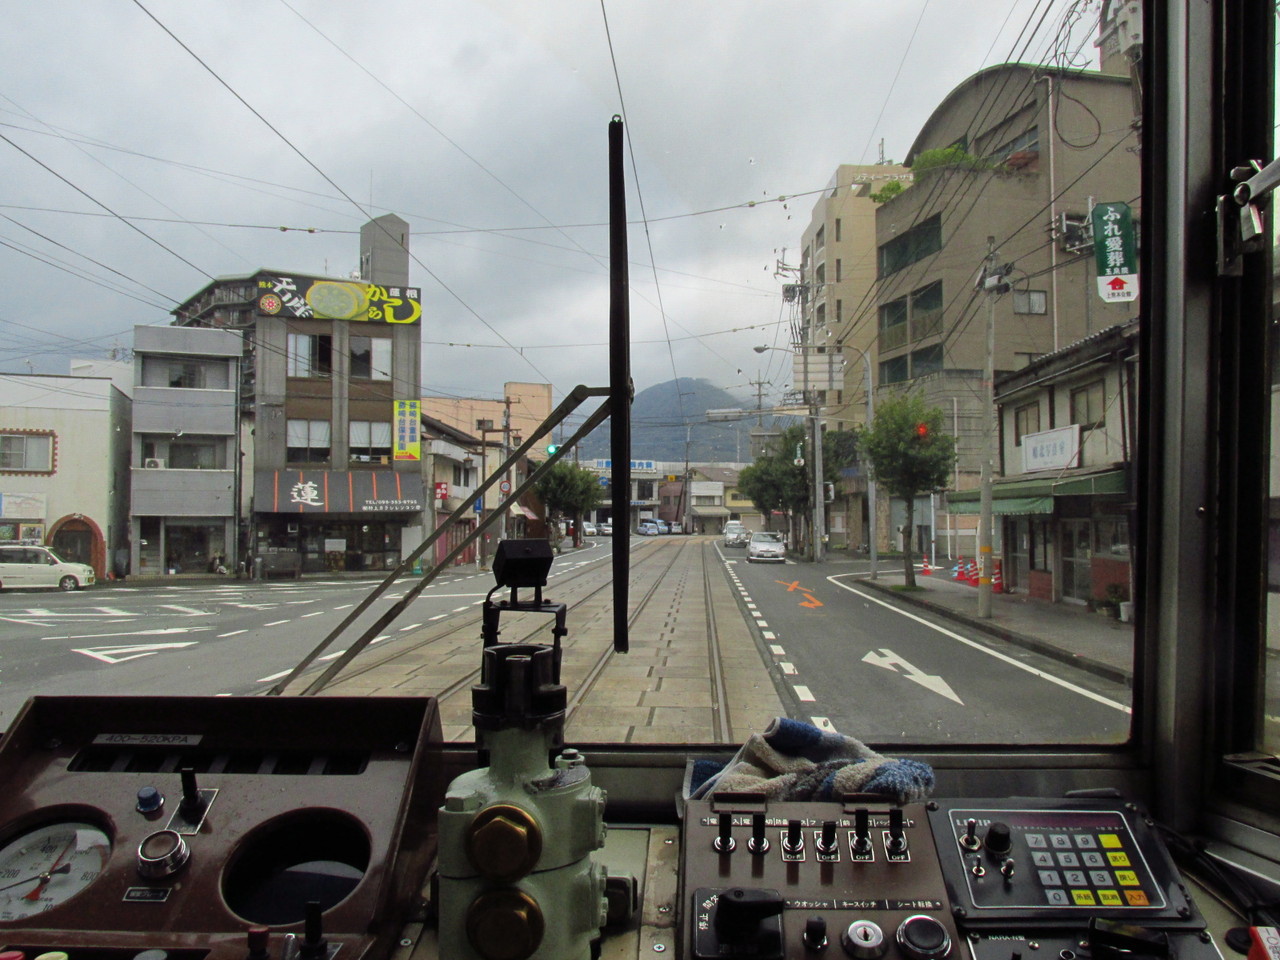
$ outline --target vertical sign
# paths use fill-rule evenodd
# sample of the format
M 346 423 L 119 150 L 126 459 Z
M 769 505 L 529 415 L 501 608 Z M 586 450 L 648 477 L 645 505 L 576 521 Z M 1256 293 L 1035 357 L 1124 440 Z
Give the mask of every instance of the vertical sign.
M 393 454 L 393 461 L 420 461 L 420 416 L 421 400 L 394 400 L 394 426 L 395 432 Z
M 1099 296 L 1106 302 L 1131 301 L 1138 297 L 1137 245 L 1130 207 L 1126 202 L 1098 203 L 1092 211 L 1092 222 Z

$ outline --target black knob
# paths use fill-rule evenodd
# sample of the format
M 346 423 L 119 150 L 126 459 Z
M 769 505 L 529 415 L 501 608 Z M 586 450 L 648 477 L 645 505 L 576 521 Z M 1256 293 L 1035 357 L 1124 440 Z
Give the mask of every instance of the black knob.
M 903 811 L 898 807 L 890 807 L 889 812 L 889 835 L 888 848 L 890 853 L 899 854 L 905 851 L 907 845 L 904 830 L 904 818 Z
M 904 920 L 897 930 L 896 940 L 902 952 L 911 960 L 940 960 L 950 954 L 952 945 L 949 934 L 941 922 L 933 917 L 925 915 L 914 915 Z
M 731 853 L 735 847 L 735 843 L 731 834 L 732 828 L 732 814 L 728 812 L 721 812 L 718 816 L 718 834 L 713 843 L 714 849 L 721 853 Z
M 782 913 L 786 902 L 774 891 L 759 889 L 732 888 L 718 894 L 714 925 L 716 933 L 723 942 L 746 942 L 756 939 L 762 921 Z
M 985 844 L 992 857 L 1003 858 L 1012 850 L 1012 844 L 1010 827 L 1005 823 L 997 821 L 990 824 L 987 830 L 985 838 Z
M 822 916 L 810 916 L 806 921 L 802 937 L 803 942 L 806 948 L 813 951 L 819 951 L 825 949 L 828 943 L 827 936 L 827 922 Z
M 788 819 L 787 830 L 784 842 L 785 849 L 791 853 L 798 853 L 803 847 L 803 833 L 800 819 Z
M 752 818 L 752 835 L 748 842 L 748 850 L 755 855 L 763 855 L 769 850 L 769 843 L 765 831 L 767 825 L 764 813 L 753 813 Z
M 189 821 L 197 820 L 204 814 L 206 805 L 197 786 L 194 767 L 185 767 L 180 770 L 182 797 L 179 807 L 179 814 Z
M 270 929 L 266 926 L 252 926 L 247 930 L 248 960 L 265 960 L 270 956 L 269 947 Z
M 854 849 L 860 853 L 866 853 L 870 851 L 872 844 L 869 825 L 869 809 L 860 807 L 855 810 L 855 830 Z
M 820 853 L 829 854 L 836 852 L 836 822 L 833 820 L 825 820 L 822 825 L 820 838 L 818 846 Z
M 328 944 L 323 935 L 322 924 L 322 911 L 319 901 L 306 901 L 304 909 L 304 936 L 303 941 L 299 948 L 299 956 L 304 960 L 326 960 L 328 953 Z

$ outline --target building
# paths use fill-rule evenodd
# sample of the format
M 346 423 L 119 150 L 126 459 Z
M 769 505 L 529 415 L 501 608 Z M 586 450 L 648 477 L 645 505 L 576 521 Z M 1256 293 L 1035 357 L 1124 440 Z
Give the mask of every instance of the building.
M 517 437 L 526 438 L 533 437 L 552 412 L 552 389 L 550 384 L 515 382 L 507 382 L 503 389 L 503 400 L 492 400 L 475 398 L 423 397 L 423 414 L 466 433 L 474 433 L 480 429 L 486 429 L 491 433 L 505 432 L 509 442 Z
M 1135 304 L 1106 302 L 1099 296 L 1089 221 L 1094 202 L 1136 202 L 1140 190 L 1131 78 L 1121 62 L 1115 74 L 1006 63 L 982 70 L 953 90 L 926 121 L 908 155 L 914 184 L 881 205 L 876 214 L 877 274 L 874 312 L 877 402 L 893 390 L 919 391 L 952 422 L 958 441 L 957 489 L 976 485 L 985 449 L 984 371 L 987 363 L 986 325 L 990 317 L 995 329 L 994 369 L 998 374 L 1016 371 L 1042 356 L 1127 319 Z M 976 528 L 972 517 L 939 518 L 937 527 L 918 504 L 914 539 L 926 545 L 938 538 L 938 553 L 973 555 Z M 906 522 L 904 504 L 883 507 L 880 531 L 896 530 Z M 979 275 L 992 281 L 975 292 Z
M 244 341 L 240 331 L 210 328 L 137 326 L 134 330 L 134 396 L 131 447 L 130 570 L 139 575 L 165 575 L 194 572 L 238 571 L 241 558 L 239 383 Z
M 473 503 L 480 476 L 479 438 L 425 414 L 422 418 L 423 442 L 429 465 L 430 488 L 435 512 L 435 530 L 454 512 Z M 476 527 L 475 514 L 453 525 L 434 545 L 434 563 L 442 563 L 448 556 Z M 475 545 L 471 544 L 455 558 L 455 564 L 472 563 L 476 558 Z
M 434 521 L 434 510 L 426 496 L 420 434 L 420 290 L 408 286 L 408 225 L 399 217 L 386 214 L 361 228 L 361 281 L 266 269 L 212 281 L 173 311 L 179 325 L 237 329 L 245 335 L 241 411 L 250 425 L 244 468 L 250 552 L 274 567 L 300 566 L 302 572 L 389 569 L 424 540 Z
M 996 380 L 1000 435 L 1000 475 L 993 483 L 993 515 L 1003 534 L 1000 556 L 1004 589 L 1044 600 L 1082 603 L 1131 599 L 1134 497 L 1131 465 L 1135 448 L 1137 347 L 1138 323 L 1134 320 L 1108 328 Z M 979 489 L 948 493 L 949 510 L 972 517 L 979 511 Z
M 130 405 L 128 397 L 106 377 L 29 374 L 4 374 L 0 376 L 0 543 L 32 543 L 50 546 L 65 559 L 91 565 L 98 579 L 127 572 L 129 485 Z

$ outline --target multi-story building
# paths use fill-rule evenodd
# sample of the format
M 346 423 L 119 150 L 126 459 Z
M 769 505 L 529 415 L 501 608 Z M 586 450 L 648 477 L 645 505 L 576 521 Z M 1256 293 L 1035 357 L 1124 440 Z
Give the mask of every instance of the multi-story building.
M 992 482 L 993 513 L 1003 532 L 1001 556 L 1004 589 L 1045 600 L 1083 603 L 1131 598 L 1134 496 L 1131 466 L 1135 444 L 1138 323 L 1134 320 L 1108 328 L 998 379 L 995 386 L 1000 428 L 1000 477 Z M 980 506 L 979 490 L 973 489 L 948 494 L 949 510 L 968 516 L 976 515 Z
M 134 330 L 134 396 L 131 451 L 130 568 L 137 575 L 164 575 L 194 572 L 237 571 L 240 561 L 240 438 L 239 389 L 244 340 L 239 331 L 213 328 L 136 326 Z
M 994 371 L 1004 374 L 1129 317 L 1135 304 L 1105 302 L 1099 295 L 1088 224 L 1094 203 L 1129 202 L 1138 216 L 1139 168 L 1130 75 L 1004 63 L 980 71 L 956 88 L 932 113 L 911 148 L 906 162 L 914 168 L 914 183 L 877 209 L 876 313 L 866 320 L 876 328 L 877 401 L 890 391 L 915 390 L 943 410 L 958 439 L 957 488 L 975 486 L 986 448 L 984 371 L 987 365 L 987 321 L 993 316 L 995 334 Z M 928 521 L 929 510 L 915 506 L 917 546 L 951 534 L 955 543 L 939 542 L 938 553 L 972 553 L 976 528 L 971 517 Z M 906 522 L 905 505 L 896 501 L 882 511 L 881 531 L 898 530 Z M 993 281 L 976 292 L 975 277 Z
M 245 459 L 245 515 L 250 518 L 250 551 L 256 556 L 295 557 L 303 572 L 388 569 L 423 540 L 435 517 L 425 492 L 421 446 L 420 331 L 421 307 L 418 288 L 408 287 L 408 225 L 399 217 L 386 214 L 361 229 L 361 281 L 266 269 L 213 281 L 172 311 L 181 326 L 236 328 L 244 333 L 242 411 L 253 425 Z
M 0 541 L 49 545 L 65 559 L 92 565 L 99 580 L 127 572 L 129 481 L 130 399 L 106 377 L 23 374 L 0 374 Z
M 504 383 L 502 400 L 494 400 L 474 398 L 423 397 L 423 414 L 471 435 L 483 422 L 491 433 L 504 431 L 508 437 L 532 437 L 552 411 L 552 389 L 550 384 L 518 382 Z

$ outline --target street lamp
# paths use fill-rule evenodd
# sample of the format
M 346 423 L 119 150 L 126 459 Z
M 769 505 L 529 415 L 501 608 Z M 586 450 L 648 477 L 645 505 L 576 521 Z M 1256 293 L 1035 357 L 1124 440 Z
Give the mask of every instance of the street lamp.
M 870 579 L 878 579 L 877 518 L 876 483 L 868 471 L 867 480 L 868 529 L 870 569 Z M 841 350 L 853 350 L 858 354 L 864 365 L 866 400 L 866 426 L 870 427 L 874 417 L 874 388 L 871 361 L 867 352 L 851 345 L 841 344 Z M 820 411 L 815 410 L 813 415 L 818 423 L 815 460 L 815 518 L 822 514 L 821 497 L 822 483 Z M 760 345 L 752 348 L 757 354 L 772 350 L 794 353 L 782 348 Z M 807 388 L 807 352 L 805 358 L 805 375 Z

